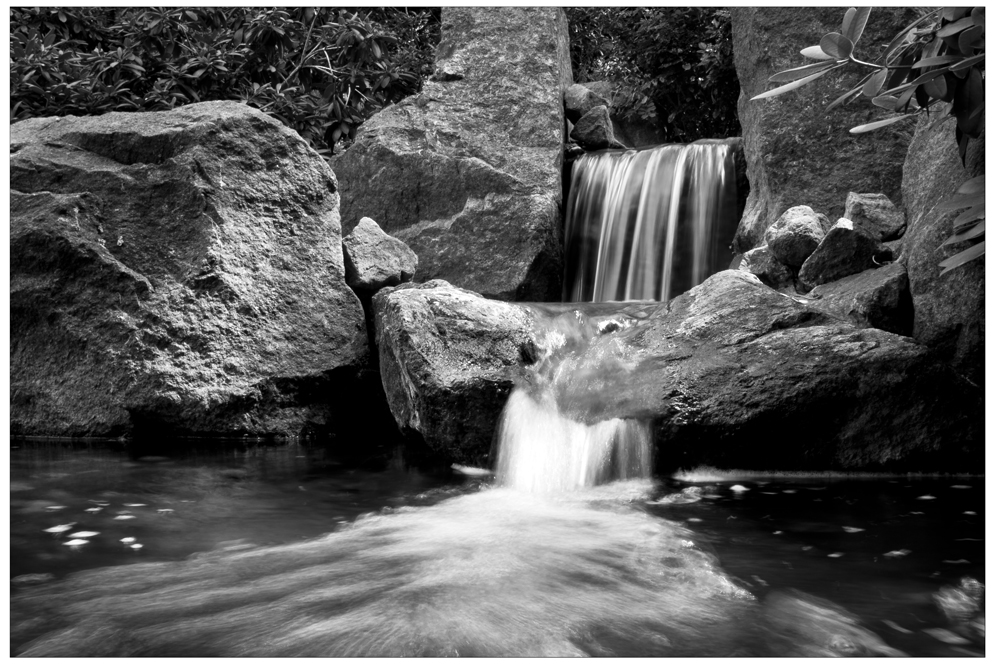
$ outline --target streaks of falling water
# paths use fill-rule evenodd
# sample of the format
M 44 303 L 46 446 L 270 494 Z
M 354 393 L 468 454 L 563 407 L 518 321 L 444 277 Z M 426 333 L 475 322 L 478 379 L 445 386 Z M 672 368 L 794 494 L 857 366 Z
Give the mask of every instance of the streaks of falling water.
M 727 250 L 737 223 L 737 198 L 733 142 L 708 140 L 686 145 L 668 145 L 642 150 L 606 151 L 584 155 L 574 166 L 566 220 L 566 269 L 563 298 L 568 301 L 666 300 L 696 285 L 726 266 L 731 256 Z

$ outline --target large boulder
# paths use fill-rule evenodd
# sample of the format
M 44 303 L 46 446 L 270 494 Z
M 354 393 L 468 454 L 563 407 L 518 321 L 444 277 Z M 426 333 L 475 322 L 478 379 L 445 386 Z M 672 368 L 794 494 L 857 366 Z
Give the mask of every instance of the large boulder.
M 361 367 L 368 353 L 361 305 L 344 280 L 336 180 L 324 161 L 295 133 L 261 112 L 235 102 L 209 102 L 157 113 L 112 113 L 98 117 L 38 118 L 11 125 L 11 323 L 10 372 L 12 433 L 51 435 L 110 435 L 143 425 L 150 432 L 166 430 L 219 434 L 299 434 L 303 428 L 335 419 L 334 392 Z
M 615 417 L 656 421 L 659 465 L 670 468 L 705 463 L 739 467 L 781 469 L 967 469 L 978 462 L 983 440 L 982 395 L 911 339 L 875 329 L 860 329 L 838 312 L 817 310 L 802 298 L 778 293 L 744 272 L 729 269 L 667 303 L 631 303 L 516 305 L 488 300 L 439 282 L 383 290 L 374 299 L 383 379 L 392 411 L 401 427 L 420 432 L 430 446 L 457 460 L 486 464 L 506 396 L 515 385 L 527 390 L 552 389 L 563 413 L 590 424 Z
M 769 99 L 750 101 L 752 97 L 774 87 L 767 79 L 774 73 L 811 62 L 798 54 L 801 49 L 818 43 L 826 33 L 839 32 L 845 9 L 836 7 L 747 7 L 731 9 L 733 45 L 737 74 L 741 88 L 739 107 L 750 187 L 746 208 L 733 247 L 738 254 L 762 243 L 763 233 L 787 208 L 804 203 L 833 219 L 843 216 L 845 192 L 881 192 L 900 205 L 902 166 L 910 138 L 901 125 L 868 134 L 850 135 L 847 129 L 881 118 L 881 109 L 863 101 L 836 108 L 827 115 L 824 109 L 832 100 L 856 85 L 865 73 L 854 66 L 831 73 L 795 91 Z M 858 57 L 874 62 L 897 32 L 917 18 L 914 8 L 875 8 L 857 47 Z
M 880 268 L 867 270 L 814 288 L 807 294 L 812 307 L 849 319 L 859 327 L 872 327 L 907 336 L 912 334 L 913 316 L 912 298 L 909 292 L 907 271 L 903 264 L 896 262 Z
M 661 306 L 644 321 L 595 342 L 588 354 L 594 364 L 560 378 L 567 388 L 561 402 L 564 410 L 587 422 L 612 417 L 655 418 L 660 465 L 672 467 L 705 463 L 722 467 L 828 469 L 970 469 L 983 459 L 983 392 L 970 386 L 913 339 L 870 328 L 862 329 L 789 296 L 777 293 L 742 271 L 730 270 L 718 273 L 683 295 Z M 598 372 L 605 355 L 620 356 L 630 371 L 618 371 L 619 363 L 611 363 L 609 373 Z
M 442 40 L 437 50 L 435 79 L 425 83 L 422 93 L 385 109 L 365 122 L 354 144 L 334 160 L 333 167 L 341 182 L 343 228 L 348 232 L 365 216 L 375 218 L 385 231 L 407 243 L 419 257 L 418 281 L 442 279 L 498 299 L 543 300 L 560 298 L 562 276 L 561 172 L 564 131 L 563 92 L 571 82 L 567 24 L 562 9 L 549 7 L 443 8 Z
M 938 203 L 949 198 L 963 182 L 984 172 L 984 140 L 970 142 L 966 169 L 960 160 L 955 140 L 955 122 L 952 118 L 931 129 L 931 121 L 923 119 L 917 127 L 904 168 L 903 191 L 908 227 L 903 239 L 902 260 L 907 266 L 915 313 L 914 337 L 935 349 L 948 359 L 959 373 L 980 386 L 984 386 L 985 370 L 984 336 L 985 306 L 984 289 L 985 257 L 976 259 L 941 276 L 940 262 L 966 248 L 970 243 L 942 244 L 953 232 L 953 220 L 962 210 L 951 211 L 937 208 Z

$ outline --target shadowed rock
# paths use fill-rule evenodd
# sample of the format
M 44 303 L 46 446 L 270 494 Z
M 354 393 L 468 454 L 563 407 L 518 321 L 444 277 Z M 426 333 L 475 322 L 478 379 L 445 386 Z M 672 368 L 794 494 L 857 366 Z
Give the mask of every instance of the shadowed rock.
M 578 120 L 570 135 L 572 139 L 587 150 L 599 150 L 617 146 L 617 142 L 614 137 L 612 126 L 607 107 L 602 105 L 594 107 Z
M 561 289 L 561 168 L 564 133 L 563 91 L 571 82 L 566 15 L 555 7 L 446 8 L 442 12 L 442 41 L 437 49 L 436 75 L 424 84 L 421 94 L 384 109 L 365 122 L 354 144 L 334 159 L 333 167 L 341 182 L 343 228 L 349 232 L 364 215 L 375 219 L 387 233 L 403 241 L 419 256 L 418 281 L 442 279 L 498 299 L 557 299 Z
M 897 209 L 888 197 L 883 194 L 860 194 L 852 192 L 847 195 L 844 217 L 851 220 L 854 224 L 883 242 L 893 241 L 900 237 L 905 228 L 905 216 L 902 211 Z
M 377 223 L 368 217 L 364 217 L 348 236 L 343 239 L 343 246 L 347 283 L 355 290 L 374 291 L 386 286 L 393 286 L 411 280 L 417 268 L 417 256 L 403 242 L 384 233 Z
M 876 268 L 892 258 L 891 251 L 872 236 L 846 219 L 840 219 L 829 231 L 816 249 L 805 261 L 798 273 L 799 281 L 806 289 L 870 269 Z
M 869 270 L 813 288 L 808 294 L 812 299 L 809 303 L 812 307 L 847 318 L 860 327 L 872 327 L 902 335 L 912 335 L 913 314 L 912 301 L 909 292 L 907 270 L 899 263 L 894 263 L 881 268 Z
M 816 249 L 830 227 L 826 216 L 813 211 L 810 207 L 802 205 L 789 208 L 765 233 L 765 242 L 770 251 L 779 262 L 788 266 L 799 268 Z
M 569 121 L 575 123 L 590 111 L 598 106 L 609 106 L 609 102 L 605 98 L 593 91 L 587 86 L 580 84 L 573 84 L 566 89 L 564 93 L 564 100 L 566 116 Z
M 767 285 L 776 290 L 789 287 L 793 289 L 794 277 L 790 268 L 778 261 L 766 244 L 749 251 L 742 255 L 741 260 L 736 268 L 754 275 Z
M 124 433 L 138 420 L 155 427 L 206 433 L 297 434 L 308 421 L 329 419 L 333 372 L 354 372 L 368 354 L 360 302 L 345 284 L 334 174 L 297 134 L 263 113 L 236 102 L 208 102 L 166 112 L 24 120 L 11 126 L 11 429 L 20 434 L 103 435 Z

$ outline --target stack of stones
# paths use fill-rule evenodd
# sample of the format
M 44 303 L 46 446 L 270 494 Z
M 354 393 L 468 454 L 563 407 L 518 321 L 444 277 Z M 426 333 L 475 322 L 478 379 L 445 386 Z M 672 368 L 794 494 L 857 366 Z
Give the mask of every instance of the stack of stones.
M 846 200 L 844 217 L 831 224 L 826 216 L 802 205 L 788 209 L 764 234 L 764 244 L 743 254 L 737 268 L 752 273 L 769 286 L 790 296 L 803 295 L 813 306 L 851 320 L 857 324 L 905 335 L 911 335 L 913 319 L 907 272 L 904 266 L 894 261 L 901 248 L 900 239 L 905 230 L 905 217 L 884 194 L 860 194 L 851 192 Z
M 605 97 L 584 84 L 574 84 L 566 89 L 564 96 L 568 133 L 574 152 L 627 147 L 616 138 L 610 112 L 611 104 Z

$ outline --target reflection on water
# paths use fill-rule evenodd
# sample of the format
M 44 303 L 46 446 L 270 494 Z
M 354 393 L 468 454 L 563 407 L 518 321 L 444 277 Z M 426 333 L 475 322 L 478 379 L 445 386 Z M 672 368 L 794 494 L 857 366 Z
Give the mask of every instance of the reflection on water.
M 34 456 L 12 452 L 12 573 L 65 573 L 65 564 L 80 570 L 49 583 L 17 585 L 11 603 L 12 651 L 21 655 L 326 656 L 338 655 L 643 656 L 982 654 L 983 600 L 971 600 L 971 586 L 957 586 L 961 574 L 984 580 L 981 542 L 940 543 L 940 537 L 982 539 L 984 525 L 955 524 L 953 514 L 971 510 L 983 524 L 983 481 L 974 479 L 970 489 L 951 489 L 951 481 L 854 482 L 759 480 L 697 484 L 628 480 L 562 494 L 533 494 L 405 469 L 400 463 L 370 471 L 338 464 L 316 449 L 260 448 L 249 454 L 137 462 L 109 452 L 76 451 Z M 69 522 L 98 534 L 78 552 L 70 552 L 46 527 Z M 147 544 L 139 555 L 122 549 L 124 532 Z M 118 511 L 130 511 L 136 519 L 115 521 Z M 944 564 L 947 555 L 963 557 L 968 563 Z M 905 557 L 885 558 L 884 553 L 905 548 Z

